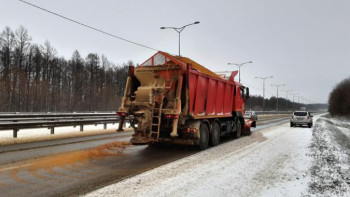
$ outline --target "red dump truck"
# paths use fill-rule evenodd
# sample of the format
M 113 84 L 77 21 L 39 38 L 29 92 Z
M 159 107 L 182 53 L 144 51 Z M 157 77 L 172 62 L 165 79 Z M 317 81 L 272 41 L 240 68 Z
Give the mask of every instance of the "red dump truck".
M 130 142 L 136 145 L 163 142 L 182 144 L 197 145 L 202 149 L 206 149 L 209 144 L 213 146 L 219 144 L 221 136 L 230 135 L 234 135 L 238 138 L 243 134 L 250 135 L 250 127 L 255 127 L 255 120 L 249 120 L 245 121 L 243 117 L 245 110 L 244 108 L 246 99 L 249 97 L 249 89 L 234 80 L 238 72 L 234 71 L 228 79 L 220 76 L 202 66 L 189 58 L 178 56 L 174 56 L 164 52 L 159 51 L 154 55 L 138 67 L 130 67 L 125 90 L 119 110 L 116 114 L 120 116 L 120 122 L 118 130 L 122 132 L 122 125 L 127 116 L 135 132 Z

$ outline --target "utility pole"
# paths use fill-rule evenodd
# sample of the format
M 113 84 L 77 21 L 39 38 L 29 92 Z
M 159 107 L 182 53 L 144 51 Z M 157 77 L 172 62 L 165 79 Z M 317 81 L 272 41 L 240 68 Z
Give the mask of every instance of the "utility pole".
M 263 111 L 265 111 L 265 80 L 269 78 L 273 78 L 273 76 L 268 76 L 270 77 L 254 77 L 260 79 L 263 81 Z
M 240 70 L 241 66 L 245 65 L 243 64 L 254 63 L 251 61 L 247 61 L 249 62 L 239 63 L 228 63 L 228 65 L 234 65 L 238 66 L 239 69 L 239 84 L 241 80 L 240 79 L 241 79 L 240 76 L 240 72 L 241 74 Z
M 286 93 L 286 110 L 288 110 L 288 92 L 294 91 L 292 90 L 280 90 Z
M 276 107 L 276 111 L 278 111 L 278 91 L 280 87 L 285 86 L 285 84 L 275 85 L 271 84 L 271 86 L 275 86 L 277 90 L 277 100 Z

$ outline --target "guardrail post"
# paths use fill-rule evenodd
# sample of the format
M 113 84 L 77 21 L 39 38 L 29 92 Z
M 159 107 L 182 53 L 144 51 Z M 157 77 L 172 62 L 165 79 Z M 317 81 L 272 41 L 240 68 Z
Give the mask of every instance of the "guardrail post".
M 80 131 L 83 132 L 83 129 L 84 125 L 80 125 Z
M 125 122 L 124 121 L 125 117 L 120 117 L 119 122 L 119 123 L 117 131 L 119 132 L 124 131 L 123 128 L 123 126 Z
M 50 127 L 50 133 L 51 135 L 54 134 L 54 127 Z
M 19 130 L 20 129 L 15 128 L 17 129 L 13 129 L 13 138 L 17 138 L 17 134 Z
M 107 128 L 107 123 L 104 123 L 104 130 L 108 129 Z

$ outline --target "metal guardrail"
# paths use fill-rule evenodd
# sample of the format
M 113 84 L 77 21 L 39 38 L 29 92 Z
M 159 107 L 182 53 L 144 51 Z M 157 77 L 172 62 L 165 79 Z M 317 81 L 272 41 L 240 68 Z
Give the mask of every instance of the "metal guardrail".
M 263 115 L 278 114 L 291 114 L 294 112 L 290 111 L 256 111 L 254 112 L 258 115 Z
M 256 111 L 254 112 L 258 115 L 263 115 L 278 114 L 291 114 L 295 111 Z M 323 113 L 326 111 L 317 111 L 311 110 L 310 113 Z M 299 110 L 294 110 L 297 111 Z M 253 109 L 252 111 L 254 111 Z
M 54 134 L 55 127 L 70 126 L 80 126 L 80 131 L 83 131 L 85 125 L 103 124 L 105 129 L 107 129 L 107 123 L 117 123 L 119 120 L 115 113 L 109 113 L 105 112 L 101 113 L 5 113 L 1 112 L 0 115 L 0 130 L 13 130 L 13 137 L 17 139 L 17 134 L 20 129 L 39 128 L 46 128 L 50 129 L 50 134 Z M 256 111 L 257 115 L 268 114 L 292 114 L 292 111 Z
M 54 134 L 54 127 L 71 126 L 80 126 L 80 131 L 83 132 L 84 125 L 103 124 L 105 129 L 107 129 L 107 123 L 115 123 L 119 121 L 119 119 L 115 113 L 44 113 L 34 113 L 32 114 L 0 114 L 0 130 L 13 130 L 13 137 L 17 139 L 17 134 L 20 129 L 39 128 L 46 128 L 50 129 L 50 134 Z

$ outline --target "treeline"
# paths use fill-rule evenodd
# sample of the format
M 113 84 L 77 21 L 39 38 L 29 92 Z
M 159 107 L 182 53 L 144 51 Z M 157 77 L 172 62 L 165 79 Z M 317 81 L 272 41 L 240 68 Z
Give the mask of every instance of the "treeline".
M 329 111 L 332 116 L 345 116 L 350 117 L 350 78 L 348 78 L 336 85 L 336 86 L 332 91 L 330 94 L 329 99 Z
M 62 57 L 58 57 L 56 51 L 47 40 L 42 46 L 34 43 L 25 28 L 21 26 L 13 32 L 8 26 L 0 33 L 0 112 L 12 112 L 16 111 L 25 112 L 50 112 L 95 111 L 109 111 L 118 109 L 125 85 L 128 70 L 128 66 L 133 65 L 131 61 L 125 64 L 118 66 L 111 62 L 104 56 L 100 56 L 95 53 L 90 53 L 84 58 L 80 55 L 78 51 L 74 51 L 71 58 L 67 60 Z M 283 98 L 279 98 L 279 111 L 291 111 L 299 109 L 303 104 L 292 102 Z M 262 96 L 252 96 L 247 102 L 245 108 L 260 111 L 262 110 L 263 100 Z M 265 111 L 276 110 L 276 96 L 269 99 L 265 99 Z M 328 108 L 325 104 L 313 104 L 307 106 L 308 110 L 316 110 Z
M 125 84 L 127 74 L 128 66 L 134 64 L 130 62 L 121 66 L 117 66 L 111 62 L 104 56 L 100 56 L 95 53 L 90 53 L 84 58 L 80 55 L 78 51 L 74 51 L 69 61 L 62 57 L 58 57 L 56 51 L 47 40 L 43 45 L 34 44 L 26 29 L 21 26 L 13 32 L 8 26 L 0 33 L 0 112 L 18 111 L 31 112 L 45 112 L 52 111 L 56 112 L 87 111 L 97 111 L 116 110 L 118 109 Z
M 278 111 L 293 111 L 300 110 L 301 107 L 306 107 L 307 110 L 312 111 L 326 110 L 327 108 L 327 104 L 305 104 L 301 103 L 293 102 L 284 98 L 278 98 Z M 252 95 L 247 101 L 245 107 L 246 110 L 262 111 L 263 109 L 263 97 L 261 96 L 256 96 Z M 273 97 L 269 98 L 265 98 L 265 111 L 275 111 L 276 109 L 277 103 L 277 99 L 276 97 Z

